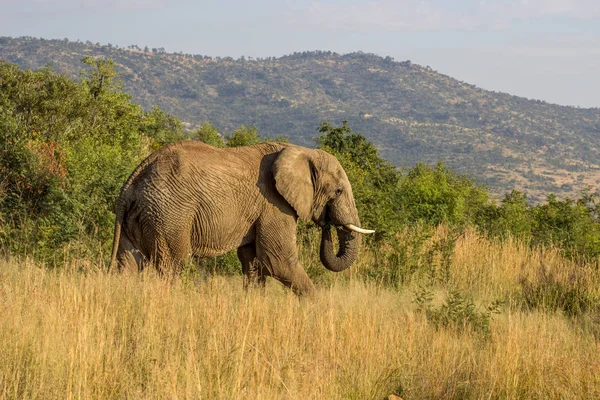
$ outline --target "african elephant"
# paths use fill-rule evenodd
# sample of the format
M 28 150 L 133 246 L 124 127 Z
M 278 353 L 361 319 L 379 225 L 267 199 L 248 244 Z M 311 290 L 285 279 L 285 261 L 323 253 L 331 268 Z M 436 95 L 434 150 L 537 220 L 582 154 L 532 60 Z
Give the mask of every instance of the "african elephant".
M 265 276 L 272 276 L 298 294 L 312 294 L 314 285 L 299 262 L 296 243 L 297 218 L 317 223 L 322 229 L 320 260 L 330 271 L 343 271 L 356 260 L 362 234 L 375 232 L 359 228 L 360 223 L 351 187 L 345 172 L 336 158 L 326 152 L 283 143 L 266 143 L 250 146 L 222 149 L 196 141 L 185 141 L 167 145 L 147 157 L 135 170 L 123 186 L 117 204 L 111 267 L 141 270 L 145 264 L 152 264 L 162 273 L 177 271 L 188 256 L 205 257 L 217 256 L 236 248 L 243 270 L 245 288 L 250 283 L 264 283 Z M 339 250 L 334 254 L 330 225 L 338 230 Z

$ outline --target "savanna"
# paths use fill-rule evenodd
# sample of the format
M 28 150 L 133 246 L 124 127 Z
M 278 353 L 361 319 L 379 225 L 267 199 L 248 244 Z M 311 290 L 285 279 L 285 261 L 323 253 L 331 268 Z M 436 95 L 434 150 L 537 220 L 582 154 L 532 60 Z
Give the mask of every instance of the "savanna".
M 405 172 L 379 157 L 376 147 L 344 122 L 340 127 L 323 121 L 318 127 L 317 147 L 335 156 L 348 174 L 362 224 L 378 232 L 364 241 L 354 265 L 339 274 L 327 271 L 319 260 L 320 228 L 311 222 L 299 221 L 297 247 L 299 259 L 316 287 L 313 298 L 299 297 L 271 278 L 264 288 L 243 289 L 241 267 L 234 252 L 214 258 L 186 260 L 178 276 L 168 280 L 150 268 L 138 273 L 108 271 L 117 197 L 122 184 L 140 161 L 151 152 L 175 140 L 200 140 L 220 148 L 266 142 L 254 127 L 246 126 L 222 135 L 210 122 L 186 132 L 180 121 L 158 109 L 145 111 L 120 90 L 111 61 L 87 58 L 81 80 L 75 81 L 47 70 L 28 71 L 0 62 L 0 396 L 9 398 L 384 398 L 393 394 L 403 398 L 600 398 L 600 228 L 596 194 L 584 192 L 579 199 L 559 199 L 550 194 L 544 203 L 530 204 L 524 194 L 514 191 L 498 202 L 469 177 L 455 174 L 441 162 L 437 166 L 417 165 Z

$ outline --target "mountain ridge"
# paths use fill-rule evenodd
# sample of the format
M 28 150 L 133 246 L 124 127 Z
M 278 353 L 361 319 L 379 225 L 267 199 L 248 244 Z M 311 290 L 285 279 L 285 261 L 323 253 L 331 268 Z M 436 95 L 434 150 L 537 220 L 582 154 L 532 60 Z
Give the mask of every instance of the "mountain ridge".
M 587 188 L 596 189 L 600 183 L 600 149 L 597 144 L 600 133 L 600 109 L 557 105 L 479 88 L 408 61 L 396 62 L 392 58 L 357 52 L 343 55 L 327 51 L 302 52 L 280 57 L 250 58 L 212 57 L 179 53 L 167 53 L 162 49 L 142 49 L 135 45 L 125 48 L 64 40 L 1 37 L 0 42 L 0 59 L 17 64 L 22 68 L 37 69 L 51 62 L 53 70 L 76 78 L 84 66 L 80 61 L 83 56 L 99 56 L 113 59 L 127 92 L 142 106 L 149 108 L 155 105 L 193 126 L 210 120 L 226 134 L 241 125 L 256 125 L 261 134 L 269 136 L 286 135 L 295 143 L 313 146 L 318 124 L 323 118 L 337 124 L 346 119 L 352 129 L 365 135 L 379 147 L 382 155 L 398 166 L 410 166 L 418 162 L 434 163 L 441 159 L 458 172 L 468 174 L 485 183 L 497 197 L 513 189 L 527 192 L 533 201 L 540 201 L 549 193 L 574 197 Z

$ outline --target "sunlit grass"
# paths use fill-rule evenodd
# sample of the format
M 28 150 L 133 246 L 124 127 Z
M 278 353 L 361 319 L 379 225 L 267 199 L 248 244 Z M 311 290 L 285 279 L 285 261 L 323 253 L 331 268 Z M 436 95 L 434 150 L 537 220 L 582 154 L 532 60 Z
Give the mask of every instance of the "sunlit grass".
M 438 328 L 413 301 L 414 291 L 428 279 L 416 278 L 393 290 L 364 279 L 361 274 L 375 258 L 366 251 L 353 271 L 322 280 L 315 300 L 299 299 L 273 281 L 264 290 L 243 291 L 241 277 L 182 277 L 169 283 L 151 273 L 141 275 L 109 274 L 89 263 L 77 263 L 53 270 L 40 267 L 31 261 L 11 258 L 0 262 L 0 397 L 9 398 L 250 398 L 381 399 L 395 392 L 405 398 L 600 398 L 600 344 L 593 331 L 599 322 L 591 311 L 582 319 L 567 318 L 562 311 L 527 310 L 520 306 L 517 299 L 523 278 L 536 282 L 541 265 L 556 272 L 558 282 L 569 282 L 569 276 L 583 268 L 567 261 L 551 251 L 538 253 L 511 241 L 497 246 L 471 232 L 457 240 L 448 282 L 428 282 L 435 297 L 431 306 L 439 306 L 446 290 L 460 290 L 480 304 L 502 297 L 510 298 L 500 314 L 491 317 L 489 334 L 448 326 Z M 598 271 L 589 269 L 580 283 L 592 297 L 598 294 Z

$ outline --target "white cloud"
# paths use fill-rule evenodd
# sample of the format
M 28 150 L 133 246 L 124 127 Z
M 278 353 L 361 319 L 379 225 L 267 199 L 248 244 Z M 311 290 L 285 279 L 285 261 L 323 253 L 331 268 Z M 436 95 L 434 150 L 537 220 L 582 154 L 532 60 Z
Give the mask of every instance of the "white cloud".
M 564 18 L 585 20 L 594 19 L 600 17 L 600 3 L 596 0 L 513 0 L 509 1 L 482 1 L 480 11 L 483 16 L 494 16 L 499 19 L 509 20 L 528 19 L 533 19 L 549 17 L 560 17 Z
M 288 20 L 301 25 L 309 24 L 335 30 L 357 31 L 362 30 L 389 31 L 431 31 L 454 30 L 501 30 L 509 28 L 513 23 L 541 19 L 550 17 L 571 20 L 589 20 L 600 19 L 600 0 L 484 0 L 478 2 L 470 1 L 466 2 L 468 11 L 460 10 L 447 3 L 443 6 L 426 0 L 370 0 L 352 5 L 338 3 L 314 2 L 300 13 L 288 14 Z
M 20 12 L 42 12 L 50 10 L 55 11 L 84 11 L 105 12 L 138 11 L 155 9 L 168 4 L 168 0 L 0 0 L 0 4 L 17 5 Z
M 300 14 L 295 14 L 295 23 L 306 23 L 336 30 L 341 28 L 349 31 L 366 29 L 385 30 L 435 30 L 447 25 L 451 19 L 449 13 L 444 9 L 435 7 L 424 1 L 404 0 L 377 0 L 353 5 L 329 4 L 318 2 L 314 3 Z

